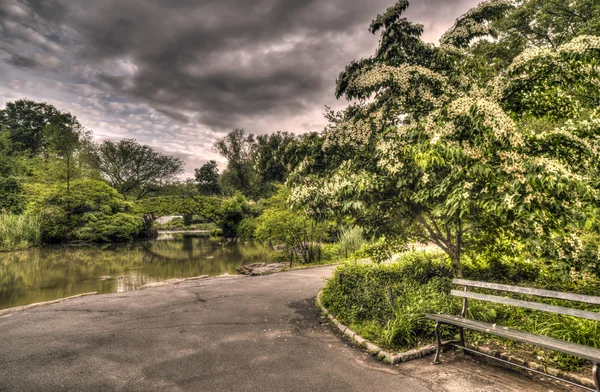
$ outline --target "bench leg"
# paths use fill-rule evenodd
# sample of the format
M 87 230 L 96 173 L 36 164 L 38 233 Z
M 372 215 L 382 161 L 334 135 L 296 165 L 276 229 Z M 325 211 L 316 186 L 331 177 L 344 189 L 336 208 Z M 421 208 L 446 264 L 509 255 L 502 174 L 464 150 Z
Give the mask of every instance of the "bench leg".
M 596 387 L 596 391 L 600 392 L 600 372 L 599 365 L 598 363 L 594 363 L 592 373 L 594 383 Z
M 434 359 L 432 363 L 435 364 L 439 364 L 439 358 L 442 344 L 441 337 L 441 333 L 440 329 L 441 325 L 438 321 L 435 326 L 435 332 L 437 344 L 436 351 Z

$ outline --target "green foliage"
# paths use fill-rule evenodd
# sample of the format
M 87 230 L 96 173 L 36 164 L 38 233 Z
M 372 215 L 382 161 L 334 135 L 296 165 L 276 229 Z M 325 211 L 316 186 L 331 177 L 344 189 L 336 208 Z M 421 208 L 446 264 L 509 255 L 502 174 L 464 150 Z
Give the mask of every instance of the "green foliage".
M 18 213 L 22 211 L 24 201 L 22 185 L 19 180 L 19 175 L 22 170 L 22 157 L 18 154 L 12 152 L 12 143 L 9 132 L 0 124 L 0 208 L 4 208 L 12 212 Z
M 450 290 L 452 273 L 447 257 L 438 253 L 413 252 L 404 254 L 397 262 L 379 264 L 347 262 L 339 266 L 325 287 L 322 298 L 325 306 L 344 323 L 361 328 L 363 324 L 367 324 L 370 331 L 369 338 L 379 342 L 394 346 L 414 345 L 433 336 L 433 326 L 423 318 L 424 313 L 448 311 L 453 313 L 458 309 L 458 303 L 447 296 Z M 393 301 L 390 300 L 389 291 L 392 291 Z
M 219 218 L 222 200 L 216 197 L 200 196 L 191 197 L 173 196 L 160 196 L 158 197 L 148 197 L 135 202 L 133 209 L 140 214 L 150 213 L 156 216 L 162 216 L 178 214 L 189 214 L 198 215 L 210 221 L 216 222 Z
M 340 231 L 338 242 L 339 246 L 339 252 L 341 257 L 345 259 L 349 257 L 360 249 L 367 242 L 364 238 L 364 229 L 358 226 L 353 226 L 349 227 L 343 227 Z
M 251 134 L 247 135 L 243 129 L 235 129 L 215 143 L 214 148 L 221 156 L 227 160 L 227 166 L 218 179 L 218 185 L 225 195 L 232 195 L 239 191 L 249 198 L 256 200 L 273 195 L 277 189 L 275 185 L 284 183 L 288 178 L 289 174 L 303 161 L 310 161 L 322 158 L 323 154 L 321 148 L 323 140 L 317 133 L 310 133 L 298 136 L 285 132 L 278 132 L 271 134 L 255 136 Z M 197 175 L 201 174 L 202 181 L 198 178 L 199 184 L 206 180 L 208 184 L 214 184 L 214 179 L 217 174 L 216 165 L 209 162 L 200 169 L 197 169 Z
M 336 317 L 369 339 L 392 348 L 408 348 L 434 341 L 433 322 L 423 319 L 424 313 L 460 314 L 461 300 L 449 296 L 452 274 L 448 258 L 440 253 L 414 252 L 403 254 L 397 261 L 377 264 L 348 262 L 338 267 L 332 279 L 328 281 L 323 294 L 323 302 Z M 600 323 L 577 318 L 474 300 L 469 300 L 468 317 L 475 319 L 593 347 L 600 348 Z M 573 273 L 568 280 L 562 279 L 542 262 L 509 257 L 485 259 L 481 257 L 465 259 L 464 275 L 468 279 L 522 285 L 546 289 L 594 295 L 600 291 L 600 280 L 588 274 Z M 523 350 L 528 356 L 532 353 L 546 364 L 569 370 L 576 369 L 585 364 L 583 360 L 533 347 L 525 346 L 489 335 L 469 332 L 469 341 L 507 346 L 512 350 Z M 544 299 L 513 295 L 518 299 L 539 301 L 556 305 L 598 311 L 598 307 L 565 301 Z M 449 327 L 441 329 L 446 338 L 453 339 L 456 331 Z M 392 289 L 393 305 L 388 294 Z M 495 295 L 499 292 L 488 292 Z
M 89 212 L 81 215 L 78 220 L 78 226 L 71 235 L 78 240 L 93 242 L 121 242 L 130 241 L 135 238 L 139 237 L 144 230 L 144 221 L 140 216 L 119 212 L 111 214 L 107 214 L 103 212 Z
M 74 228 L 74 223 L 71 222 L 66 212 L 61 208 L 57 206 L 50 206 L 43 209 L 41 213 L 41 217 L 42 221 L 40 229 L 43 242 L 50 243 L 58 243 L 67 241 L 73 238 L 71 235 Z
M 16 215 L 9 213 L 5 215 L 0 215 L 0 251 L 12 251 L 24 249 L 33 246 L 38 246 L 41 242 L 41 227 L 42 220 L 39 215 L 31 214 Z
M 255 168 L 261 176 L 263 183 L 284 183 L 289 175 L 289 171 L 294 168 L 296 164 L 293 152 L 297 147 L 299 138 L 293 134 L 285 132 L 277 132 L 272 134 L 258 135 L 252 147 L 252 159 L 255 163 Z
M 254 135 L 247 135 L 243 129 L 235 129 L 224 137 L 216 141 L 214 145 L 215 150 L 223 157 L 227 160 L 227 167 L 219 179 L 220 186 L 226 194 L 233 195 L 237 192 L 241 192 L 244 196 L 257 199 L 264 193 L 264 188 L 266 184 L 262 183 L 260 175 L 254 167 L 252 160 L 252 149 L 255 142 Z
M 217 195 L 221 195 L 221 189 L 218 182 L 219 172 L 216 161 L 212 160 L 206 163 L 198 169 L 195 169 L 195 180 L 197 184 L 198 190 L 201 195 L 210 196 Z
M 237 237 L 244 239 L 254 239 L 256 230 L 258 223 L 257 219 L 253 217 L 249 217 L 244 219 L 237 225 Z
M 153 190 L 174 180 L 176 176 L 183 172 L 183 161 L 176 157 L 163 154 L 146 145 L 142 145 L 133 139 L 123 139 L 116 142 L 106 140 L 96 147 L 91 157 L 91 163 L 103 176 L 108 182 L 124 196 L 138 200 Z
M 223 236 L 229 238 L 236 237 L 238 233 L 238 226 L 245 218 L 255 216 L 258 214 L 258 210 L 250 206 L 246 198 L 241 193 L 237 193 L 234 197 L 224 200 L 221 206 L 217 223 L 221 229 Z
M 600 120 L 598 115 L 600 40 L 597 36 L 577 36 L 559 46 L 519 51 L 503 71 L 473 55 L 473 45 L 479 38 L 501 34 L 493 23 L 508 17 L 514 5 L 504 0 L 489 0 L 468 11 L 444 34 L 438 47 L 421 41 L 422 27 L 401 17 L 409 3 L 401 0 L 374 21 L 370 30 L 381 34 L 378 48 L 373 56 L 350 64 L 338 79 L 336 95 L 357 101 L 341 112 L 327 114 L 330 124 L 324 131 L 322 149 L 326 158 L 304 161 L 289 179 L 292 206 L 306 209 L 312 216 L 348 220 L 385 239 L 378 253 L 385 254 L 383 246 L 409 242 L 435 243 L 449 255 L 456 275 L 461 275 L 461 259 L 465 253 L 478 252 L 504 237 L 523 243 L 531 253 L 553 259 L 566 273 L 572 265 L 581 270 L 587 265 L 577 265 L 582 248 L 579 236 L 582 230 L 597 230 L 600 204 L 600 185 L 598 181 Z
M 31 211 L 41 213 L 42 219 L 41 232 L 44 242 L 61 242 L 69 240 L 77 240 L 94 242 L 117 241 L 128 241 L 144 235 L 146 230 L 143 220 L 140 215 L 131 214 L 132 205 L 124 200 L 119 193 L 104 182 L 92 180 L 76 180 L 69 191 L 61 187 L 52 190 L 42 198 L 35 201 L 30 207 Z
M 45 103 L 40 103 L 25 99 L 6 103 L 6 108 L 0 111 L 0 125 L 9 130 L 13 145 L 13 150 L 26 152 L 32 155 L 36 155 L 42 152 L 48 152 L 49 145 L 59 146 L 59 143 L 51 143 L 62 138 L 61 149 L 69 148 L 73 145 L 72 141 L 79 138 L 82 128 L 76 118 L 69 113 L 62 112 L 52 105 Z
M 255 236 L 257 240 L 273 245 L 284 245 L 291 259 L 297 258 L 303 265 L 322 261 L 322 242 L 328 237 L 328 222 L 318 222 L 299 211 L 292 211 L 287 204 L 287 199 L 289 192 L 285 187 L 280 186 L 276 195 L 264 201 L 263 205 L 265 209 L 257 220 L 257 226 L 255 230 Z

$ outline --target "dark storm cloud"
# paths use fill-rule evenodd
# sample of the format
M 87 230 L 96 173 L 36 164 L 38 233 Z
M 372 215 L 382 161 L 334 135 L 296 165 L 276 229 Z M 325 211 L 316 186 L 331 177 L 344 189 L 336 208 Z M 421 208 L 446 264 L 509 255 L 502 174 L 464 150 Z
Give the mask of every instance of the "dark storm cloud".
M 265 117 L 288 117 L 333 101 L 333 86 L 335 78 L 347 62 L 373 51 L 376 40 L 366 32 L 370 19 L 393 4 L 394 0 L 307 0 L 260 0 L 256 1 L 222 0 L 205 1 L 191 0 L 106 0 L 102 1 L 72 0 L 31 0 L 18 3 L 13 0 L 0 0 L 0 15 L 5 21 L 0 23 L 4 32 L 3 39 L 13 44 L 6 51 L 12 55 L 7 61 L 17 67 L 41 68 L 47 65 L 37 57 L 14 53 L 20 41 L 37 47 L 49 57 L 54 56 L 53 65 L 61 61 L 71 67 L 86 65 L 94 69 L 90 81 L 138 102 L 144 102 L 173 119 L 182 122 L 197 122 L 216 129 L 226 129 L 244 125 L 245 121 Z M 447 11 L 465 3 L 474 4 L 473 0 L 453 1 L 415 1 L 416 16 L 448 24 L 458 15 Z M 69 53 L 69 58 L 63 58 L 65 48 Z

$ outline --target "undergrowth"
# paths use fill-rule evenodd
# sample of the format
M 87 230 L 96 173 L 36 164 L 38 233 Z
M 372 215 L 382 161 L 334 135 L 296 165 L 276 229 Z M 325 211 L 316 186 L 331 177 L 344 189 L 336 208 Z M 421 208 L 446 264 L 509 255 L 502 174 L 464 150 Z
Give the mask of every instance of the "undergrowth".
M 386 263 L 347 262 L 338 267 L 333 278 L 329 280 L 324 290 L 322 299 L 325 306 L 341 321 L 366 338 L 390 349 L 399 351 L 424 345 L 434 341 L 434 322 L 424 318 L 425 313 L 460 314 L 462 299 L 450 296 L 452 274 L 447 257 L 441 253 L 429 252 L 409 252 L 402 255 L 397 261 Z M 469 300 L 468 317 L 475 319 L 593 347 L 600 348 L 600 323 L 589 320 L 480 301 Z M 562 291 L 596 295 L 600 292 L 600 280 L 592 276 L 573 275 L 567 280 L 557 278 L 541 263 L 515 258 L 482 262 L 471 260 L 465 262 L 464 274 L 466 279 L 523 285 Z M 578 370 L 587 365 L 586 361 L 566 355 L 471 331 L 468 335 L 470 343 L 491 343 L 535 357 L 537 361 L 565 370 Z M 600 311 L 599 307 L 565 301 L 541 299 L 537 297 L 510 295 L 515 298 L 595 311 Z M 445 325 L 442 330 L 445 339 L 457 338 L 458 329 Z M 482 290 L 480 292 L 502 295 L 507 294 Z
M 38 245 L 41 243 L 41 229 L 40 231 L 41 220 L 38 215 L 30 214 L 17 215 L 8 213 L 0 218 L 0 251 L 12 251 L 19 250 Z

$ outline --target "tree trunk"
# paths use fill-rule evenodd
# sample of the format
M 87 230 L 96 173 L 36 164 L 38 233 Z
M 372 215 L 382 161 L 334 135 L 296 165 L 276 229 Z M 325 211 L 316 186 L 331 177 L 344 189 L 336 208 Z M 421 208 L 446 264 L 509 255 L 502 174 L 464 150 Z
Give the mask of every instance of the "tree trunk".
M 452 270 L 455 278 L 461 278 L 463 277 L 462 270 L 462 266 L 460 260 L 460 254 L 461 253 L 457 252 L 453 254 L 450 254 Z
M 460 218 L 460 214 L 461 213 L 457 212 L 456 225 L 456 242 L 454 251 L 454 255 L 455 256 L 451 257 L 452 261 L 452 266 L 455 278 L 463 278 L 461 260 L 462 234 L 462 222 Z

